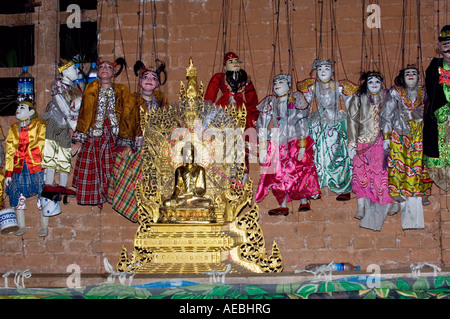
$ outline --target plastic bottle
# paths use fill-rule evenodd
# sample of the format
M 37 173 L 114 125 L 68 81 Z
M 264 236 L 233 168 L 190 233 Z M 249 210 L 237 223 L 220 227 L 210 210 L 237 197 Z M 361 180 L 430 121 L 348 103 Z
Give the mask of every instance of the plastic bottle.
M 97 74 L 96 63 L 92 61 L 90 69 L 88 73 L 87 83 L 89 83 L 95 80 L 97 80 Z
M 324 263 L 322 264 L 310 264 L 305 267 L 306 270 L 313 271 L 317 270 L 319 267 L 323 266 L 327 266 L 329 265 L 332 269 L 334 271 L 345 271 L 356 270 L 360 270 L 360 266 L 353 266 L 352 264 L 348 263 L 334 263 L 328 264 Z
M 18 101 L 28 100 L 29 101 L 34 103 L 34 79 L 30 73 L 28 71 L 28 67 L 23 65 L 22 70 L 22 71 L 18 78 L 17 89 Z

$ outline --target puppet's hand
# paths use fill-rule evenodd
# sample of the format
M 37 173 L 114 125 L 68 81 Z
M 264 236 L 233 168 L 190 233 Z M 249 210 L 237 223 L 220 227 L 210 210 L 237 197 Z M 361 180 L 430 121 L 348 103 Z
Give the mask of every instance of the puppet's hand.
M 123 156 L 125 157 L 130 155 L 131 153 L 131 148 L 129 147 L 125 147 L 122 152 L 122 156 Z
M 356 154 L 356 148 L 352 146 L 349 146 L 348 148 L 348 152 L 350 159 L 354 160 L 353 159 Z
M 264 161 L 267 154 L 267 149 L 260 149 L 259 154 L 259 161 L 260 165 L 263 165 L 265 161 Z
M 80 97 L 78 98 L 77 98 L 72 102 L 71 107 L 71 111 L 74 113 L 78 114 L 79 111 L 81 107 L 82 102 L 82 98 Z
M 82 143 L 81 142 L 77 142 L 71 146 L 71 154 L 73 158 L 80 150 L 82 146 Z
M 305 148 L 299 148 L 298 155 L 298 161 L 301 161 L 303 159 L 305 151 Z
M 388 151 L 390 147 L 390 139 L 386 139 L 384 140 L 383 141 L 383 149 L 384 151 Z

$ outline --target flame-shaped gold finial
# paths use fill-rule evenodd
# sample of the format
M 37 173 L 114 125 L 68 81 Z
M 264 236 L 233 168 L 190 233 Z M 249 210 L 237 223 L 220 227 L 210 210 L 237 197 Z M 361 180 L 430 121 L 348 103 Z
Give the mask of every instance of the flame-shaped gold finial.
M 188 81 L 187 85 L 186 96 L 188 98 L 196 98 L 198 95 L 197 75 L 197 71 L 193 64 L 193 61 L 191 56 L 189 66 L 186 70 L 186 77 Z
M 191 56 L 189 63 L 189 67 L 186 68 L 186 72 L 187 86 L 185 86 L 183 82 L 181 83 L 180 92 L 180 99 L 184 98 L 188 98 L 188 99 L 200 97 L 201 99 L 203 96 L 203 85 L 202 81 L 199 86 L 197 82 L 197 71 L 193 64 L 193 61 Z

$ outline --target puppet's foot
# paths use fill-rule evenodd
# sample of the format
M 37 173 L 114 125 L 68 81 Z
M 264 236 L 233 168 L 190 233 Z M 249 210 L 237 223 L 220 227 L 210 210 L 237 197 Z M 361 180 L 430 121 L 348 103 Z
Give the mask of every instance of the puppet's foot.
M 300 205 L 298 210 L 299 212 L 306 211 L 307 211 L 311 210 L 311 208 L 309 203 L 307 199 L 305 198 L 306 199 L 301 199 L 300 201 Z
M 400 203 L 405 201 L 406 200 L 404 196 L 400 195 L 396 196 L 391 197 L 397 202 Z
M 15 234 L 17 236 L 21 236 L 25 234 L 26 232 L 26 228 L 24 227 L 22 228 L 18 228 L 20 229 L 16 231 Z
M 364 199 L 365 198 L 358 198 L 357 203 L 357 212 L 354 218 L 360 220 L 365 216 Z
M 15 233 L 15 235 L 20 236 L 24 235 L 26 233 L 25 220 L 25 213 L 23 209 L 16 209 L 16 215 L 19 228 Z
M 39 233 L 39 237 L 46 237 L 48 233 L 48 228 L 44 228 L 42 226 Z
M 431 201 L 427 198 L 429 197 L 422 197 L 422 205 L 425 206 L 430 205 L 431 203 Z
M 269 215 L 282 215 L 287 216 L 289 213 L 289 208 L 285 207 L 278 207 L 280 208 L 276 208 L 269 211 Z
M 346 193 L 344 194 L 339 194 L 336 198 L 336 200 L 341 201 L 349 201 L 351 199 L 351 195 L 350 193 Z
M 393 202 L 388 212 L 388 216 L 392 216 L 396 214 L 400 211 L 400 203 L 398 202 Z
M 43 237 L 47 236 L 48 232 L 48 225 L 49 217 L 43 216 L 41 214 L 41 228 L 39 233 L 39 237 Z

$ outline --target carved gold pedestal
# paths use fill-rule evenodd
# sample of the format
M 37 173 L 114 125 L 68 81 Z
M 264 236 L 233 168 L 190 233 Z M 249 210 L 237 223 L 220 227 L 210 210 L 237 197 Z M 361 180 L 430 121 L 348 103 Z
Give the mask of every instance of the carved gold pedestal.
M 283 268 L 283 263 L 276 243 L 273 244 L 271 256 L 266 253 L 264 237 L 257 221 L 259 217 L 257 208 L 255 204 L 253 209 L 232 223 L 210 224 L 153 224 L 148 233 L 136 235 L 134 242 L 134 249 L 131 259 L 127 257 L 127 251 L 124 246 L 117 267 L 119 271 L 125 271 L 150 274 L 198 274 L 213 270 L 224 271 L 229 263 L 231 266 L 231 273 L 238 273 L 253 272 L 257 273 L 270 272 L 281 272 Z

